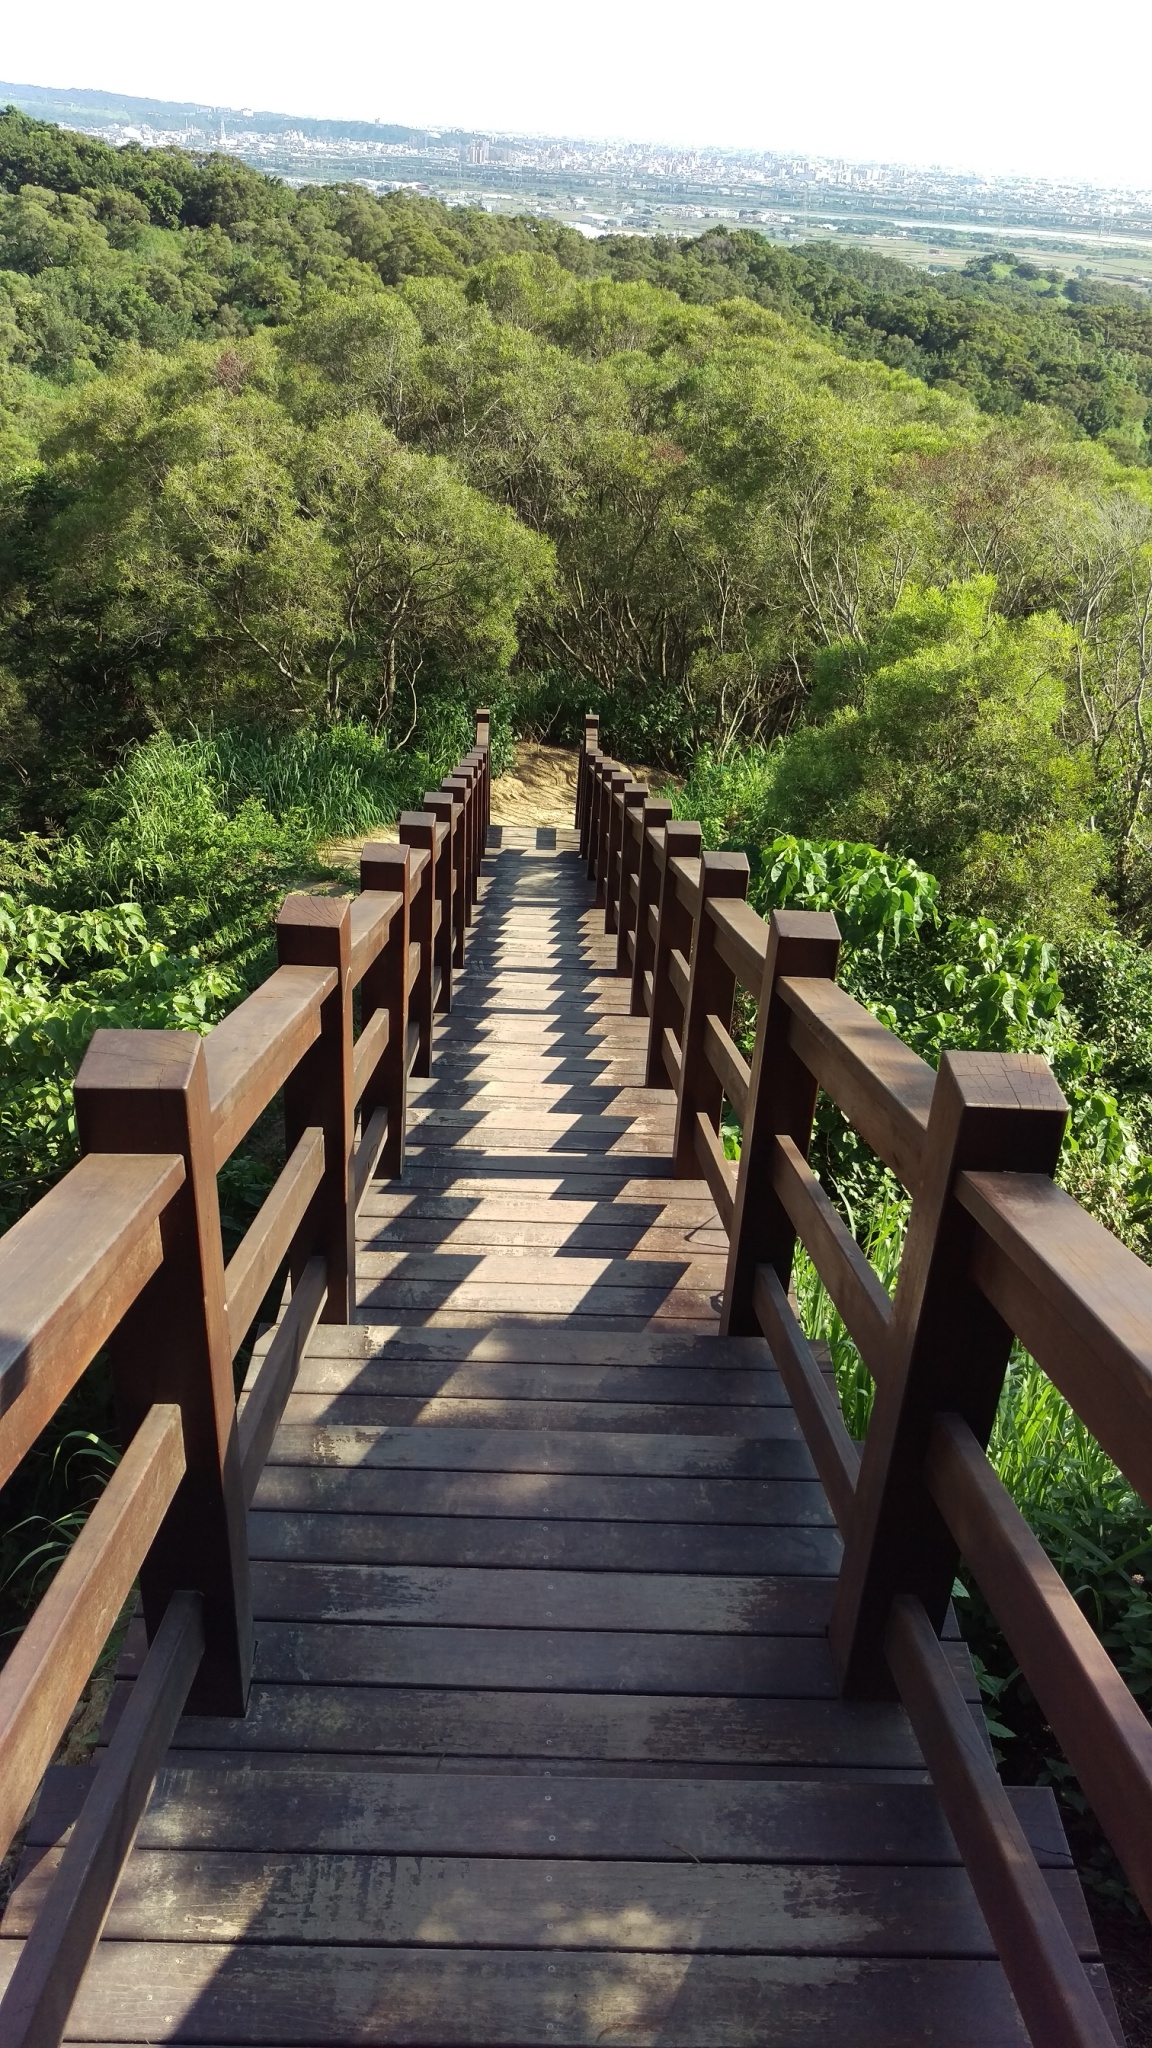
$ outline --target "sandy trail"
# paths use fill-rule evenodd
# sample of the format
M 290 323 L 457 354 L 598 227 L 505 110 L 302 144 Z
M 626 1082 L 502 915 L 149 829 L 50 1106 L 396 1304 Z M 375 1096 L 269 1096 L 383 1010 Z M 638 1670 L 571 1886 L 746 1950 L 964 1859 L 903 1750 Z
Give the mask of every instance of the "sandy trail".
M 574 821 L 577 758 L 575 750 L 558 748 L 531 741 L 516 742 L 513 767 L 492 783 L 492 824 L 537 824 L 551 826 L 571 825 Z M 335 841 L 323 849 L 323 860 L 331 865 L 356 866 L 362 846 L 370 841 L 397 842 L 399 828 L 394 824 L 375 828 L 371 832 Z M 663 771 L 634 766 L 631 773 L 654 789 L 669 780 Z

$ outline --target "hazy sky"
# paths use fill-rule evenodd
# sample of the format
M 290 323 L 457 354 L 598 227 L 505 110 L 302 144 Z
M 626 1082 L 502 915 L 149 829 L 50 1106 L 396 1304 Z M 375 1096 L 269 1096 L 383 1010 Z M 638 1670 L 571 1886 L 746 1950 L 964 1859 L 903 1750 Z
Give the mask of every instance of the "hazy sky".
M 1101 0 L 1093 8 L 1058 0 L 982 0 L 947 7 L 918 0 L 729 1 L 724 7 L 680 0 L 589 0 L 560 6 L 509 0 L 341 0 L 327 6 L 279 0 L 199 0 L 194 10 L 145 0 L 59 0 L 35 9 L 6 2 L 0 73 L 11 81 L 81 86 L 299 113 L 553 133 L 814 151 L 994 170 L 1028 170 L 1152 185 L 1152 5 L 1149 0 Z

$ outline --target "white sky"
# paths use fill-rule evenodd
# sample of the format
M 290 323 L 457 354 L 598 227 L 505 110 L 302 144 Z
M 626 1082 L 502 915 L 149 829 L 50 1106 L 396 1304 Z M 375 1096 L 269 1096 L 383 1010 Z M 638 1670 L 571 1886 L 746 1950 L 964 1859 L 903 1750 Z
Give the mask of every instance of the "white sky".
M 807 0 L 730 0 L 722 10 L 684 0 L 586 0 L 550 8 L 524 0 L 310 0 L 202 0 L 191 10 L 153 0 L 59 0 L 36 9 L 5 0 L 0 75 L 13 82 L 86 87 L 304 114 L 757 148 L 780 148 L 994 171 L 1030 171 L 1152 186 L 1152 5 L 1149 0 L 974 0 L 942 7 L 939 0 Z

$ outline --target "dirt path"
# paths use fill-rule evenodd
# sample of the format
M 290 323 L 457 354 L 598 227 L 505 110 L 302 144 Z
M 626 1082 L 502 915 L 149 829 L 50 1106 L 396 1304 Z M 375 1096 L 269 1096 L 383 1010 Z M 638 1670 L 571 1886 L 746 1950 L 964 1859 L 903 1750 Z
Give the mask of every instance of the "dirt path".
M 493 781 L 491 815 L 493 824 L 569 825 L 573 823 L 576 782 L 576 752 L 529 741 L 517 742 L 511 769 Z M 327 864 L 356 867 L 361 849 L 368 840 L 397 842 L 398 830 L 395 824 L 375 828 L 369 833 L 334 841 L 321 854 Z M 630 772 L 656 789 L 668 779 L 662 771 L 635 766 Z

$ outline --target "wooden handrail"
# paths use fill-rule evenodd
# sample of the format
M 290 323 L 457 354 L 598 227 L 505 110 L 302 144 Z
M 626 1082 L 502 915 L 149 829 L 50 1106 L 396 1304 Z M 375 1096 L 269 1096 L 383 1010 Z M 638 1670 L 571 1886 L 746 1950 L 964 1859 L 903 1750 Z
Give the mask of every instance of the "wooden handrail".
M 3 1329 L 0 1335 L 0 1485 L 7 1479 L 163 1261 L 159 1219 L 186 1179 L 183 1158 L 173 1153 L 144 1156 L 109 1153 L 81 1162 L 0 1240 L 0 1299 L 3 1303 Z
M 721 1331 L 767 1337 L 846 1543 L 829 1638 L 846 1692 L 904 1700 L 1036 2048 L 1088 2048 L 1112 2037 L 938 1643 L 958 1559 L 965 1558 L 1143 1903 L 1152 1912 L 1152 1727 L 988 1462 L 986 1445 L 1013 1336 L 1025 1345 L 1138 1492 L 1152 1503 L 1152 1271 L 1051 1180 L 1067 1112 L 1044 1061 L 1024 1056 L 947 1053 L 938 1073 L 835 983 L 840 934 L 828 914 L 781 912 L 764 921 L 743 901 L 720 898 L 709 879 L 716 856 L 699 855 L 699 826 L 638 820 L 633 957 L 616 965 L 632 975 L 633 1009 L 649 1013 L 647 1084 L 677 1091 L 676 1173 L 704 1177 L 730 1239 Z M 911 1218 L 893 1299 L 806 1161 L 819 1088 L 912 1194 Z M 796 1243 L 803 1243 L 877 1386 L 864 1446 L 851 1442 L 833 1385 L 802 1329 L 789 1286 Z M 625 814 L 611 763 L 589 751 L 583 800 L 590 869 L 611 903 L 605 818 L 614 804 Z M 755 1051 L 750 1066 L 731 1037 L 732 990 L 738 984 L 758 1003 Z M 723 1097 L 743 1125 L 739 1171 L 725 1159 L 718 1131 Z M 632 902 L 621 873 L 620 913 Z
M 149 1409 L 102 1494 L 0 1672 L 0 1849 L 5 1852 L 68 1722 L 76 1700 L 125 1601 L 186 1469 L 180 1410 L 172 1404 Z
M 487 714 L 477 714 L 477 745 L 400 836 L 413 843 L 364 848 L 359 897 L 289 896 L 277 917 L 278 968 L 212 1032 L 97 1031 L 74 1082 L 82 1161 L 0 1241 L 0 1479 L 13 1470 L 100 1348 L 107 1346 L 127 1450 L 0 1675 L 0 1838 L 6 1847 L 132 1584 L 138 1576 L 151 1648 L 3 1999 L 0 2033 L 23 2048 L 57 2042 L 179 1712 L 244 1714 L 253 1652 L 245 1516 L 316 1317 L 347 1321 L 355 1307 L 354 1214 L 372 1176 L 402 1170 L 408 1072 L 422 1045 L 430 1058 L 432 1002 L 448 1005 L 485 846 L 491 797 Z M 225 1269 L 216 1173 L 281 1090 L 288 1161 Z M 231 1362 L 286 1263 L 290 1289 L 237 1407 Z M 352 1035 L 352 993 L 360 986 L 361 1033 Z

